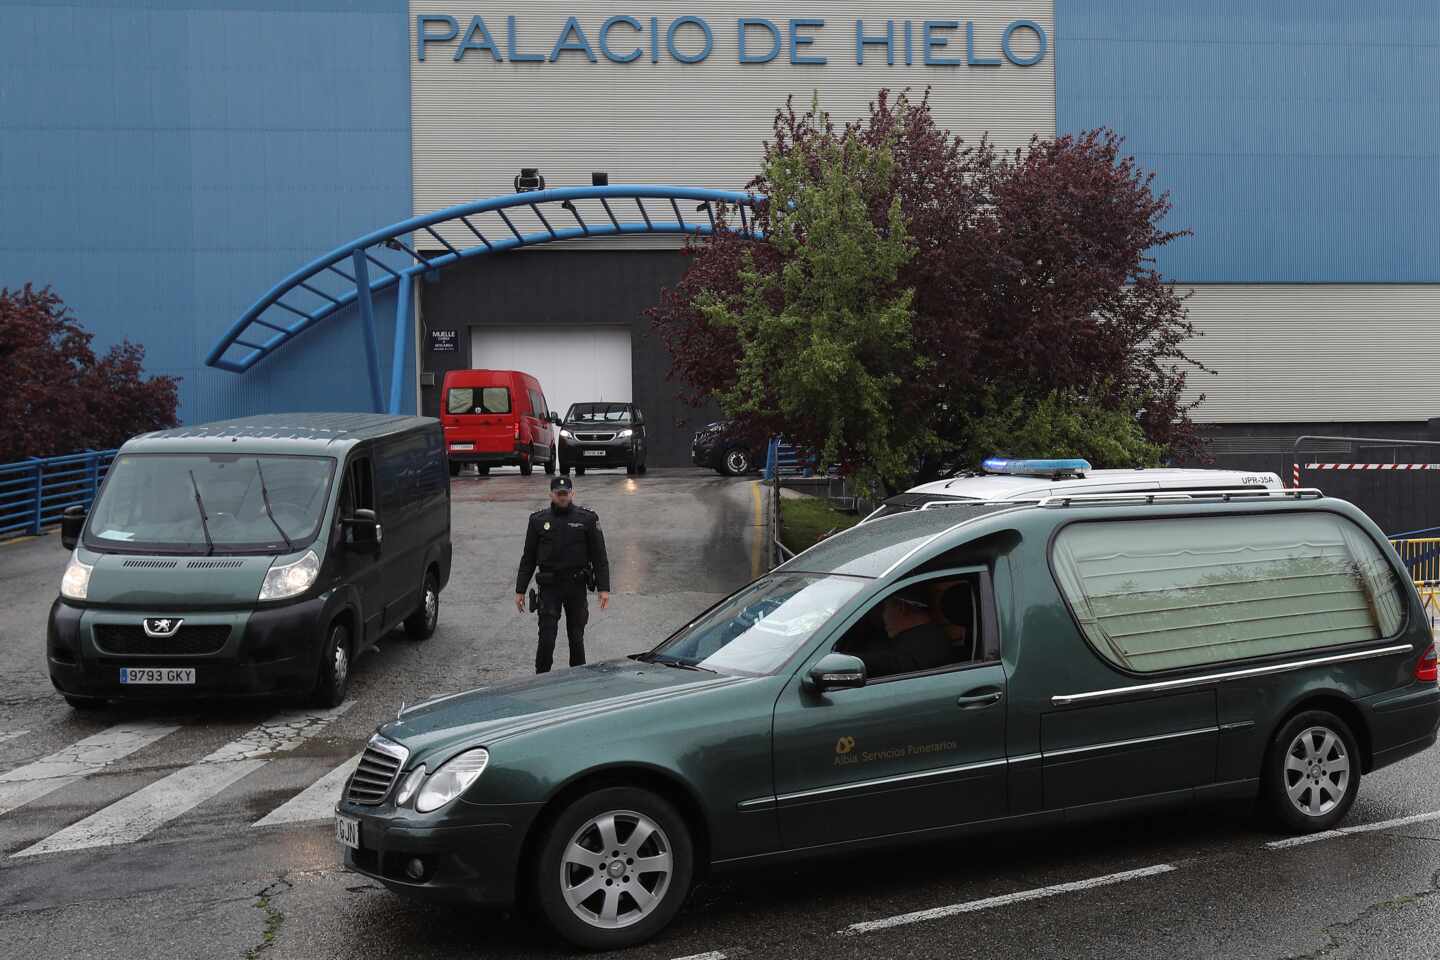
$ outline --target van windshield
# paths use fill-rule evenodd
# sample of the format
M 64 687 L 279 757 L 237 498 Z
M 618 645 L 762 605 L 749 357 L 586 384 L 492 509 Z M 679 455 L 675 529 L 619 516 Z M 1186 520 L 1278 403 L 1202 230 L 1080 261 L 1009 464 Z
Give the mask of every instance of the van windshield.
M 279 552 L 303 546 L 314 539 L 325 511 L 335 462 L 332 458 L 230 454 L 128 454 L 115 459 L 86 528 L 86 546 L 98 550 L 154 550 L 177 553 Z
M 631 421 L 630 407 L 626 404 L 584 403 L 572 405 L 565 419 L 565 423 L 622 423 Z
M 452 415 L 497 414 L 511 413 L 511 404 L 509 388 L 502 386 L 494 387 L 452 387 L 447 393 L 447 412 Z

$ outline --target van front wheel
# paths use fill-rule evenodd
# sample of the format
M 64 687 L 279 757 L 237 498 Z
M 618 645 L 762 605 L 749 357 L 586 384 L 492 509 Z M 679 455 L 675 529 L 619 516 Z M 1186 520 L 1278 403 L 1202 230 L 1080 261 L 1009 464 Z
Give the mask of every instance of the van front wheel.
M 404 621 L 404 628 L 409 638 L 415 641 L 424 641 L 434 634 L 438 623 L 439 599 L 439 587 L 434 573 L 427 571 L 424 581 L 420 606 Z
M 1283 827 L 1294 833 L 1313 833 L 1331 828 L 1346 816 L 1357 795 L 1361 778 L 1361 759 L 1354 735 L 1343 720 L 1328 711 L 1308 710 L 1296 715 L 1279 729 L 1268 748 L 1262 779 L 1262 795 L 1271 812 Z
M 333 623 L 330 628 L 323 651 L 314 696 L 315 704 L 322 707 L 336 707 L 344 702 L 349 687 L 352 649 L 349 629 L 342 623 Z

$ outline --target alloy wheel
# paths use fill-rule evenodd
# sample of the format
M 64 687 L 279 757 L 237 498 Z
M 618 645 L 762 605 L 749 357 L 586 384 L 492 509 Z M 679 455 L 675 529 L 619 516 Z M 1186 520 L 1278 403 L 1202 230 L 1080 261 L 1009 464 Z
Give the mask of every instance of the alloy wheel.
M 437 622 L 439 602 L 438 592 L 432 584 L 427 581 L 424 599 L 425 621 L 427 631 L 434 631 Z
M 1319 817 L 1329 813 L 1344 799 L 1350 784 L 1351 761 L 1343 739 L 1334 730 L 1321 726 L 1312 726 L 1303 730 L 1294 738 L 1286 751 L 1284 769 L 1284 785 L 1290 801 L 1297 811 L 1308 817 Z
M 749 457 L 747 452 L 741 449 L 733 449 L 725 454 L 725 461 L 728 471 L 734 475 L 742 475 L 749 472 Z
M 599 929 L 619 929 L 635 924 L 651 914 L 664 901 L 674 870 L 672 847 L 666 833 L 655 821 L 641 813 L 621 810 L 605 813 L 589 820 L 576 831 L 564 849 L 560 873 L 561 892 L 572 913 L 585 924 Z

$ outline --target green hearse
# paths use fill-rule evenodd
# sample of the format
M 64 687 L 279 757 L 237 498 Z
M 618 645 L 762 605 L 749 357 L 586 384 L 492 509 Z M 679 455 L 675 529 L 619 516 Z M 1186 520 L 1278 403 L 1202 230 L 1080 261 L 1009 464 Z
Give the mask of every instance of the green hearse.
M 1175 803 L 1258 796 L 1280 825 L 1295 832 L 1328 829 L 1349 811 L 1364 774 L 1434 745 L 1440 716 L 1434 643 L 1417 593 L 1378 530 L 1356 507 L 1313 491 L 1231 491 L 1055 497 L 1027 504 L 980 502 L 881 518 L 830 538 L 712 607 L 646 654 L 417 703 L 377 730 L 337 807 L 336 831 L 348 866 L 402 893 L 501 904 L 525 898 L 569 941 L 595 949 L 641 942 L 667 924 L 702 871 L 1009 826 L 1039 826 Z
M 129 440 L 118 452 L 88 518 L 77 508 L 62 521 L 62 545 L 74 551 L 48 621 L 47 658 L 52 683 L 77 710 L 115 699 L 164 699 L 237 695 L 299 694 L 331 706 L 344 701 L 354 658 L 389 630 L 402 626 L 417 640 L 433 634 L 451 562 L 449 484 L 441 425 L 433 419 L 362 414 L 287 414 L 246 418 L 145 434 Z

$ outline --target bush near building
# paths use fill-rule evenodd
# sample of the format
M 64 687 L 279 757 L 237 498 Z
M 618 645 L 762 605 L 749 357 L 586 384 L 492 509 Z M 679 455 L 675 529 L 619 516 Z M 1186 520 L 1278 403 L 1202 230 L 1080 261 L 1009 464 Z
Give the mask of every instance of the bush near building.
M 692 399 L 717 398 L 727 413 L 818 451 L 821 461 L 837 463 L 865 489 L 900 488 L 975 464 L 1015 425 L 1024 436 L 999 448 L 1015 455 L 1059 455 L 1084 423 L 1084 450 L 1097 466 L 1136 466 L 1199 448 L 1182 394 L 1191 362 L 1181 347 L 1196 332 L 1185 317 L 1184 298 L 1153 269 L 1153 251 L 1185 234 L 1161 226 L 1171 204 L 1107 130 L 1032 142 L 1026 149 L 1000 154 L 986 140 L 969 146 L 936 126 L 927 101 L 880 92 L 866 119 L 839 127 L 817 104 L 801 115 L 790 105 L 779 111 L 752 189 L 768 198 L 754 219 L 764 239 L 723 231 L 691 244 L 689 270 L 650 315 L 673 356 L 672 376 L 685 384 Z
M 37 290 L 28 284 L 19 290 L 0 288 L 0 440 L 0 462 L 116 447 L 135 434 L 177 425 L 178 377 L 143 375 L 144 348 L 125 340 L 98 358 L 91 346 L 92 336 L 49 287 Z

